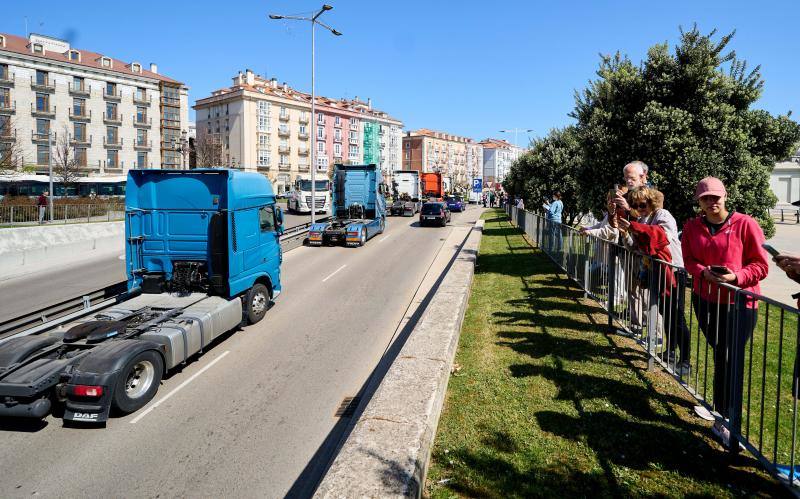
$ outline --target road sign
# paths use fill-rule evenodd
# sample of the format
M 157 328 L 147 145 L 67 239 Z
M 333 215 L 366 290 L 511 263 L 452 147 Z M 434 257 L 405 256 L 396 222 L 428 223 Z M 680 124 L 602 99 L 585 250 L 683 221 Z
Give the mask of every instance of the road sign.
M 473 192 L 479 193 L 482 192 L 482 179 L 478 178 L 474 178 L 472 182 L 472 188 Z

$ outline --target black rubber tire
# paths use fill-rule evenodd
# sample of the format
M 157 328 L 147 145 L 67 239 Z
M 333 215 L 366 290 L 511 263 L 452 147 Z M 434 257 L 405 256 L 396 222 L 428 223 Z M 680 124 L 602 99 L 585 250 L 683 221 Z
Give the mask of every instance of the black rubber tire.
M 245 297 L 245 309 L 244 311 L 248 324 L 254 324 L 260 321 L 265 315 L 269 307 L 270 295 L 266 286 L 260 283 L 255 283 L 248 291 Z M 263 301 L 263 307 L 258 305 L 262 299 Z
M 365 245 L 367 240 L 366 228 L 365 227 L 361 229 L 361 233 L 359 239 L 359 247 L 361 247 Z
M 114 410 L 123 414 L 129 414 L 136 411 L 146 405 L 155 395 L 158 390 L 164 371 L 164 365 L 163 360 L 160 354 L 153 350 L 146 350 L 131 358 L 120 372 L 117 378 L 112 395 L 111 405 Z M 154 371 L 153 376 L 145 390 L 134 398 L 131 397 L 126 390 L 126 386 L 128 379 L 132 374 L 136 366 L 141 363 L 149 363 L 152 367 Z

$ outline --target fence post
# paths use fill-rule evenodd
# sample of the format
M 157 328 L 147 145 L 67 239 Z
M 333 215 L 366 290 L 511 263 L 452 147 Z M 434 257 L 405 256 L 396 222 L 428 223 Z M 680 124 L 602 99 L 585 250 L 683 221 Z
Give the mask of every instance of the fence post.
M 589 298 L 589 290 L 591 282 L 590 277 L 590 245 L 588 237 L 584 236 L 583 238 L 584 248 L 583 254 L 584 258 L 584 281 L 583 285 L 584 291 L 584 298 Z
M 729 382 L 726 388 L 729 392 L 728 403 L 729 430 L 731 436 L 729 450 L 733 455 L 740 452 L 739 443 L 741 432 L 742 395 L 743 386 L 744 342 L 746 342 L 750 327 L 749 320 L 745 320 L 746 304 L 747 300 L 738 289 L 734 294 L 733 311 L 734 316 L 729 345 L 729 354 L 730 364 L 727 368 Z M 778 387 L 778 396 L 780 396 L 780 387 Z M 779 359 L 779 363 L 783 360 Z
M 87 223 L 89 223 L 91 222 L 91 218 L 92 206 L 90 203 L 88 206 L 87 204 Z
M 648 371 L 654 370 L 654 358 L 656 354 L 658 334 L 658 326 L 659 278 L 661 267 L 651 258 L 646 257 L 650 262 L 650 270 L 648 278 L 648 282 L 649 300 L 647 314 L 647 340 L 648 362 Z
M 783 209 L 779 210 L 781 211 L 781 222 L 783 223 L 785 221 L 784 218 L 784 211 Z
M 11 217 L 10 220 L 10 224 L 13 228 L 14 224 L 14 215 L 15 217 L 14 209 L 14 205 L 10 206 L 10 213 Z
M 607 309 L 608 313 L 608 325 L 609 327 L 613 326 L 614 315 L 615 311 L 616 281 L 616 254 L 618 250 L 617 245 L 609 244 L 607 271 L 608 295 L 608 305 Z

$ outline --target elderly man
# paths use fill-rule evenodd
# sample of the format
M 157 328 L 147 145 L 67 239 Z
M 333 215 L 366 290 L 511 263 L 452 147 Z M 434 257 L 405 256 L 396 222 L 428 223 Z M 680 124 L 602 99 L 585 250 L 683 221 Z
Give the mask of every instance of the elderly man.
M 629 163 L 623 168 L 623 178 L 630 192 L 636 188 L 648 185 L 647 175 L 648 173 L 648 165 L 641 161 L 637 160 Z M 627 211 L 630 209 L 626 200 L 624 191 L 618 189 L 614 202 L 621 208 Z

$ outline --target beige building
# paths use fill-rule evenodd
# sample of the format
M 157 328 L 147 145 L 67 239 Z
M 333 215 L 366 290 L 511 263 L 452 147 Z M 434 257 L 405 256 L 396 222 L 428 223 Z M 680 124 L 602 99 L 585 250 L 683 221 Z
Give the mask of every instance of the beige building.
M 203 166 L 199 151 L 208 145 L 219 147 L 222 164 L 247 170 L 258 171 L 268 176 L 279 193 L 289 189 L 296 178 L 311 176 L 310 148 L 315 147 L 317 172 L 327 175 L 333 163 L 375 163 L 380 165 L 385 175 L 401 168 L 402 122 L 373 107 L 371 101 L 332 99 L 318 96 L 316 104 L 317 116 L 312 121 L 310 95 L 294 89 L 285 83 L 279 84 L 275 78 L 266 79 L 248 70 L 233 77 L 233 86 L 214 91 L 211 96 L 195 102 L 198 152 L 198 166 Z
M 467 189 L 471 184 L 472 178 L 479 177 L 482 166 L 483 157 L 482 146 L 472 139 L 443 132 L 426 129 L 420 129 L 415 131 L 407 132 L 403 139 L 403 161 L 404 169 L 424 172 L 438 172 L 442 174 L 449 189 Z
M 139 62 L 126 63 L 109 56 L 72 47 L 65 40 L 34 34 L 26 38 L 8 34 L 0 34 L 0 147 L 14 147 L 20 163 L 42 173 L 47 171 L 49 157 L 58 145 L 69 143 L 69 153 L 74 157 L 79 175 L 121 175 L 131 168 L 180 168 L 186 161 L 178 150 L 182 136 L 188 125 L 188 88 L 180 82 L 160 74 L 155 64 L 150 64 L 147 69 Z

